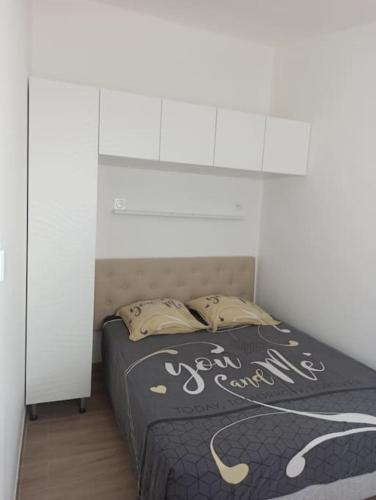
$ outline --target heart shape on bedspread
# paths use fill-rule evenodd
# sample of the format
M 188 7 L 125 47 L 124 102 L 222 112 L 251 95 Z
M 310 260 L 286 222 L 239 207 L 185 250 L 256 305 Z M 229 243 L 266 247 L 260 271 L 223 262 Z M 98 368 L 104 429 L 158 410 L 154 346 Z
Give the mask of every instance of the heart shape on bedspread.
M 158 394 L 166 394 L 167 390 L 166 386 L 162 385 L 157 385 L 159 386 L 154 386 L 150 387 L 150 391 L 151 391 Z

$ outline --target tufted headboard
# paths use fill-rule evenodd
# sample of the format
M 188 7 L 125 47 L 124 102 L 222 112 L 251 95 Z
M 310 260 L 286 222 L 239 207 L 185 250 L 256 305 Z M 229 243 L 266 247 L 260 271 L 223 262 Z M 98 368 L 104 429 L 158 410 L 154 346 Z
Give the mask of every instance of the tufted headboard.
M 114 313 L 116 309 L 122 305 L 136 301 L 156 298 L 173 297 L 184 301 L 207 294 L 219 294 L 239 296 L 253 300 L 254 290 L 255 257 L 188 257 L 186 258 L 156 258 L 134 259 L 98 259 L 96 263 L 94 329 L 99 330 L 104 317 Z

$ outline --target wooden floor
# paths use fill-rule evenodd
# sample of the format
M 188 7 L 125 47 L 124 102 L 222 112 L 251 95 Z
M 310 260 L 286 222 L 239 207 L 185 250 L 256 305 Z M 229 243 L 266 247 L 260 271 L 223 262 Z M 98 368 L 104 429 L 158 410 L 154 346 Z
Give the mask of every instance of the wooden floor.
M 18 500 L 133 500 L 137 498 L 135 480 L 131 467 L 127 447 L 116 426 L 109 400 L 105 392 L 100 364 L 94 368 L 93 379 L 93 395 L 88 401 L 88 412 L 80 415 L 76 401 L 38 405 L 38 420 L 34 422 L 27 420 L 20 476 Z

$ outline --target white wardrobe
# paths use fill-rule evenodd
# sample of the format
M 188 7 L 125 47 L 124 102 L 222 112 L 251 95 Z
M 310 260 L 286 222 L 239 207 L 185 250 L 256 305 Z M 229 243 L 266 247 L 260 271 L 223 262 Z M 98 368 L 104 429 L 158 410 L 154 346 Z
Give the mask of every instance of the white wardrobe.
M 99 90 L 95 88 L 32 78 L 29 85 L 29 189 L 28 212 L 28 255 L 26 401 L 28 405 L 58 400 L 85 398 L 91 394 L 91 378 L 96 219 L 98 151 Z

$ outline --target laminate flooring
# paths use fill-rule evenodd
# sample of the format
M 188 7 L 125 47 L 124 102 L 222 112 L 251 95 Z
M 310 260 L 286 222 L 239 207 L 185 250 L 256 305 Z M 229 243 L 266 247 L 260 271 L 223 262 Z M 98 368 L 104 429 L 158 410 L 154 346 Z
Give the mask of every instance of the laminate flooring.
M 137 496 L 137 485 L 131 465 L 127 446 L 120 434 L 115 422 L 110 402 L 105 390 L 101 365 L 94 365 L 93 376 L 92 396 L 88 401 L 86 414 L 79 414 L 77 401 L 70 401 L 38 405 L 38 420 L 34 421 L 27 420 L 26 424 L 18 490 L 18 500 L 135 500 Z

